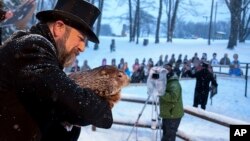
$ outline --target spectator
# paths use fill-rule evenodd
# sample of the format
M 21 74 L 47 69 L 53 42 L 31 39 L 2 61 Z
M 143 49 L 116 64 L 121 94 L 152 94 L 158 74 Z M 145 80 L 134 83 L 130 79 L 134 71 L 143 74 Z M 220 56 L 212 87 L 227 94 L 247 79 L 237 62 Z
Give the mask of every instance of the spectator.
M 192 64 L 194 68 L 195 67 L 199 65 L 200 64 L 200 60 L 197 53 L 195 53 L 194 56 L 193 55 L 191 62 L 192 60 Z
M 11 11 L 7 11 L 3 10 L 4 8 L 4 4 L 2 0 L 0 2 L 0 22 L 5 21 L 3 20 L 11 19 L 9 18 L 13 17 L 13 12 Z
M 80 66 L 78 64 L 78 60 L 76 59 L 72 67 L 71 68 L 71 72 L 76 72 L 80 71 Z
M 111 61 L 111 66 L 117 67 L 116 64 L 116 59 L 114 57 Z
M 144 68 L 144 77 L 143 82 L 146 83 L 147 81 L 147 79 L 149 75 L 150 70 L 153 66 L 153 63 L 151 58 L 150 58 L 147 63 L 147 64 Z
M 145 68 L 146 66 L 145 61 L 146 63 L 146 59 L 144 57 L 141 64 L 141 67 Z
M 215 53 L 213 53 L 213 57 L 210 61 L 210 65 L 214 66 L 212 65 L 218 65 L 219 63 L 216 57 L 218 55 Z
M 189 63 L 188 62 L 184 62 L 183 65 L 183 66 L 181 70 L 181 76 L 182 78 L 189 77 L 187 71 L 188 73 L 188 69 L 189 71 L 191 67 Z
M 164 58 L 164 65 L 168 63 L 168 55 L 166 54 Z
M 220 65 L 230 65 L 230 58 L 229 60 L 228 55 L 229 54 L 225 53 L 223 58 L 221 58 L 220 63 Z
M 173 71 L 179 78 L 181 74 L 181 72 L 180 68 L 178 64 L 177 63 L 174 67 Z
M 238 54 L 234 54 L 233 56 L 233 60 L 231 64 L 240 66 L 240 63 L 238 59 Z
M 152 66 L 154 66 L 154 63 L 152 58 L 149 58 L 148 63 L 149 64 Z
M 111 42 L 110 46 L 110 50 L 111 54 L 113 52 L 115 52 L 115 39 L 112 39 Z
M 163 65 L 163 61 L 162 57 L 164 56 L 160 55 L 158 62 L 157 61 L 156 66 L 162 66 Z
M 176 66 L 177 64 L 180 68 L 180 66 L 182 63 L 182 54 L 179 54 L 178 58 L 176 62 Z
M 137 71 L 139 68 L 140 67 L 139 60 L 140 59 L 136 58 L 134 63 L 132 67 L 133 68 L 133 72 L 137 72 Z
M 100 65 L 104 66 L 107 65 L 107 61 L 106 58 L 103 58 L 102 60 L 102 64 Z
M 208 61 L 207 60 L 207 53 L 202 53 L 201 61 L 204 62 Z
M 100 13 L 98 8 L 84 0 L 58 0 L 54 10 L 40 11 L 36 15 L 39 21 L 36 25 L 32 26 L 29 31 L 18 31 L 14 34 L 5 42 L 0 50 L 0 129 L 0 141 L 77 141 L 80 134 L 81 126 L 94 125 L 101 128 L 110 128 L 113 122 L 112 113 L 109 102 L 96 94 L 92 90 L 85 88 L 81 88 L 63 72 L 63 68 L 69 66 L 73 63 L 80 52 L 84 51 L 87 39 L 95 43 L 99 43 L 99 39 L 92 30 L 92 26 Z M 92 14 L 89 14 L 90 10 Z
M 188 57 L 189 56 L 185 55 L 183 61 L 184 62 L 188 62 L 189 60 L 188 61 Z
M 233 56 L 234 60 L 232 62 L 230 66 L 229 74 L 235 76 L 239 76 L 243 75 L 243 73 L 241 69 L 240 68 L 240 61 L 238 59 L 238 54 L 234 54 Z
M 164 67 L 169 71 L 167 75 L 167 79 L 166 92 L 164 95 L 159 97 L 160 107 L 160 115 L 162 118 L 162 125 L 163 135 L 161 141 L 175 141 L 176 137 L 176 133 L 180 124 L 182 118 L 184 114 L 184 111 L 182 99 L 182 89 L 177 76 L 175 74 L 172 69 L 171 64 L 164 65 L 166 66 Z
M 126 74 L 129 78 L 131 74 L 131 73 L 128 67 L 128 64 L 129 63 L 125 62 L 122 69 Z
M 15 0 L 15 2 L 12 1 L 14 0 L 7 0 L 9 1 L 5 1 L 7 6 L 9 7 L 13 9 L 14 9 L 11 18 L 9 18 L 3 22 L 3 25 L 5 25 L 5 27 L 3 30 L 3 34 L 2 39 L 5 40 L 12 34 L 17 30 L 28 30 L 29 26 L 30 27 L 29 23 L 31 20 L 35 12 L 36 6 L 36 1 L 34 0 Z
M 175 53 L 174 55 L 173 53 L 169 61 L 169 64 L 174 65 L 176 61 L 175 57 Z
M 88 61 L 86 60 L 85 59 L 82 67 L 81 66 L 81 71 L 86 71 L 91 69 L 89 65 L 88 66 Z
M 123 69 L 124 63 L 124 58 L 122 58 L 121 57 L 120 62 L 118 65 L 118 69 Z
M 144 79 L 144 72 L 143 68 L 139 66 L 139 68 L 134 71 L 131 77 L 131 83 L 142 83 Z
M 209 93 L 209 89 L 210 83 L 211 82 L 213 86 L 217 87 L 218 85 L 212 73 L 208 70 L 209 64 L 208 62 L 202 62 L 202 66 L 201 70 L 198 71 L 193 74 L 189 69 L 188 74 L 191 77 L 196 78 L 196 83 L 194 97 L 193 105 L 194 107 L 198 107 L 199 104 L 201 104 L 201 108 L 205 110 L 206 108 L 207 101 Z
M 3 10 L 4 4 L 2 0 L 0 2 L 0 23 L 4 21 L 4 20 L 11 19 L 9 18 L 13 17 L 13 12 L 11 11 L 7 11 Z M 2 28 L 0 25 L 0 45 L 2 45 Z

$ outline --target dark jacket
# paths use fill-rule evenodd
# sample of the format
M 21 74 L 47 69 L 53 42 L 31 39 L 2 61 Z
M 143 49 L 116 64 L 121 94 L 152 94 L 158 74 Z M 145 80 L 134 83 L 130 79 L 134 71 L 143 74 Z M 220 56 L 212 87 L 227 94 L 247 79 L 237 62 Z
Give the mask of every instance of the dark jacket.
M 231 63 L 229 58 L 224 57 L 220 60 L 220 64 L 223 65 L 230 65 L 230 63 Z
M 188 71 L 189 76 L 194 78 L 194 77 L 196 78 L 196 82 L 195 91 L 200 94 L 207 94 L 207 96 L 209 92 L 209 88 L 210 82 L 211 82 L 213 86 L 217 87 L 218 84 L 217 83 L 214 77 L 213 78 L 213 74 L 206 68 L 204 68 L 200 70 L 193 74 L 193 73 L 190 72 L 192 71 Z
M 40 140 L 37 138 L 41 137 L 42 141 L 57 140 L 70 141 L 78 138 L 81 129 L 75 126 L 71 132 L 67 132 L 61 124 L 66 121 L 71 124 L 83 126 L 91 124 L 101 128 L 110 128 L 113 122 L 111 110 L 106 102 L 89 89 L 82 89 L 71 80 L 67 76 L 63 71 L 63 68 L 57 58 L 57 51 L 55 46 L 55 42 L 51 34 L 47 25 L 38 24 L 38 25 L 32 28 L 30 32 L 26 32 L 20 31 L 13 35 L 0 49 L 0 141 L 21 141 Z

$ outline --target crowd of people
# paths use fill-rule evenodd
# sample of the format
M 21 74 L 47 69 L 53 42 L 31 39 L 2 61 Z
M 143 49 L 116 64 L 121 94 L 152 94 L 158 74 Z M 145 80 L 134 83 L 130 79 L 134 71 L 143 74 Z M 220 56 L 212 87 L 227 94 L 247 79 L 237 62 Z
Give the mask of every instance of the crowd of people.
M 190 77 L 187 73 L 187 71 L 191 69 L 193 73 L 199 71 L 201 68 L 202 62 L 208 62 L 208 68 L 213 74 L 213 67 L 218 65 L 227 66 L 229 67 L 229 71 L 228 74 L 234 76 L 239 76 L 243 75 L 243 71 L 240 67 L 240 62 L 238 59 L 238 54 L 234 54 L 232 60 L 229 58 L 227 53 L 225 53 L 223 57 L 219 60 L 216 53 L 213 53 L 211 59 L 208 59 L 207 54 L 203 52 L 201 58 L 198 57 L 198 53 L 194 53 L 194 57 L 190 58 L 186 55 L 182 58 L 182 54 L 179 54 L 178 58 L 176 59 L 174 54 L 171 55 L 170 59 L 168 59 L 168 55 L 165 55 L 164 59 L 163 60 L 163 55 L 160 55 L 158 60 L 155 64 L 152 58 L 149 58 L 146 63 L 146 58 L 145 58 L 140 62 L 138 58 L 135 58 L 135 59 L 134 63 L 130 67 L 123 57 L 121 58 L 119 63 L 117 65 L 115 57 L 111 61 L 111 63 L 107 63 L 107 59 L 103 58 L 101 65 L 111 65 L 116 67 L 119 69 L 123 70 L 131 79 L 131 83 L 146 83 L 149 72 L 152 67 L 156 66 L 160 66 L 164 67 L 164 65 L 168 64 L 172 64 L 173 70 L 177 75 L 180 78 Z M 78 67 L 78 71 L 82 71 L 91 69 L 91 68 L 88 64 L 88 60 L 84 60 L 84 64 L 80 67 L 78 64 L 78 59 L 74 64 L 71 69 L 65 70 L 68 72 L 74 72 L 76 65 L 75 66 L 76 63 Z

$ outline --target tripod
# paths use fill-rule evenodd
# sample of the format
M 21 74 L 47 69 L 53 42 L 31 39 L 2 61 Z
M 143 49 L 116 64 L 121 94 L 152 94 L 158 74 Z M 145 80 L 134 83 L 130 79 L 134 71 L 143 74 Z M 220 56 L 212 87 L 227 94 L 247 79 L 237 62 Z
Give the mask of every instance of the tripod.
M 152 95 L 152 113 L 151 128 L 153 133 L 152 134 L 152 141 L 157 141 L 158 135 L 158 131 L 159 129 L 160 136 L 161 138 L 161 121 L 159 115 L 157 104 L 158 100 L 158 97 L 157 97 L 153 95 L 149 94 L 147 99 L 146 99 L 145 103 L 138 116 L 137 119 L 134 124 L 133 128 L 131 130 L 127 139 L 127 141 L 129 141 L 129 139 L 132 134 L 132 133 L 136 127 L 136 141 L 138 141 L 138 136 L 137 132 L 138 130 L 138 126 L 137 128 L 139 120 L 149 101 Z M 158 125 L 158 130 L 157 128 Z

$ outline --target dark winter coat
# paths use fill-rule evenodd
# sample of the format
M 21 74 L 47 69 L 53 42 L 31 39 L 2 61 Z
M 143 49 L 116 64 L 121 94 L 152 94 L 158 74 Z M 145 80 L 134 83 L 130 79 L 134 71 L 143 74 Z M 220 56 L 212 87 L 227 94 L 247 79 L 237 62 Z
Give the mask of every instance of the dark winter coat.
M 209 92 L 210 81 L 212 84 L 212 85 L 217 87 L 218 84 L 217 83 L 213 76 L 213 75 L 208 69 L 204 68 L 199 71 L 193 74 L 189 71 L 189 76 L 193 78 L 195 77 L 196 78 L 196 82 L 195 91 L 200 94 L 208 94 Z
M 33 27 L 30 32 L 26 32 L 20 31 L 13 35 L 0 49 L 0 141 L 26 141 L 37 140 L 48 141 L 53 140 L 68 141 L 77 140 L 80 132 L 80 127 L 74 127 L 69 133 L 62 125 L 65 121 L 71 124 L 83 126 L 91 124 L 101 128 L 110 128 L 112 124 L 112 114 L 107 102 L 102 99 L 89 89 L 82 89 L 71 80 L 67 76 L 63 71 L 63 68 L 57 58 L 57 51 L 55 46 L 55 42 L 51 34 L 47 25 L 38 24 L 37 26 Z
M 194 105 L 196 108 L 198 104 L 201 104 L 201 106 L 204 110 L 206 107 L 209 92 L 210 82 L 211 82 L 214 87 L 217 87 L 218 85 L 212 73 L 206 68 L 202 68 L 202 69 L 198 71 L 193 74 L 192 75 L 191 71 L 188 71 L 189 76 L 191 77 L 195 77 L 196 79 L 195 93 L 194 98 Z
M 224 57 L 220 60 L 220 64 L 223 65 L 230 65 L 230 63 L 231 63 L 229 58 Z

